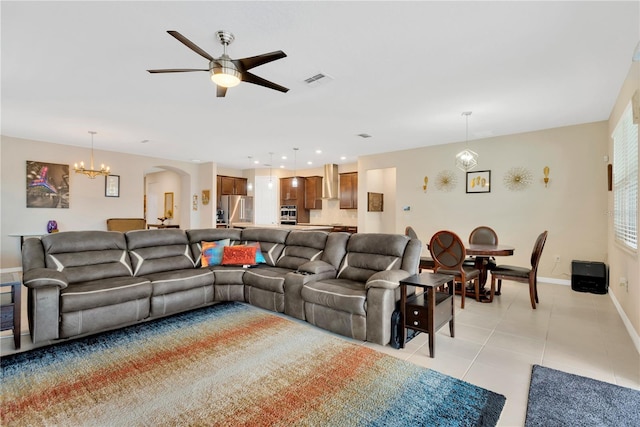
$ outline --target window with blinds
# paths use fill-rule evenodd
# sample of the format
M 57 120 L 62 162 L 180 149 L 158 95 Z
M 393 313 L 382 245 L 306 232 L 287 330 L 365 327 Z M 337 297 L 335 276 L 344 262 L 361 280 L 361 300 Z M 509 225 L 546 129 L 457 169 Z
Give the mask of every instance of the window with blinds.
M 613 133 L 614 144 L 613 149 L 613 163 L 614 233 L 614 239 L 630 249 L 637 250 L 638 209 L 638 123 L 634 118 L 631 102 L 624 112 Z

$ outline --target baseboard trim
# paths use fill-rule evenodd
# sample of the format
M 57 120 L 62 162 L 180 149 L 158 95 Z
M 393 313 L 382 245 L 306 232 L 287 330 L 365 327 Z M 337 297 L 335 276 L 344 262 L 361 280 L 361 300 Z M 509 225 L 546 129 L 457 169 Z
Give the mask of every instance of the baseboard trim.
M 640 354 L 640 336 L 633 326 L 623 309 L 619 303 L 613 292 L 608 292 L 608 293 L 622 320 L 626 328 L 628 333 L 634 344 L 638 353 Z
M 537 281 L 541 283 L 555 284 L 559 285 L 570 286 L 572 281 L 565 279 L 550 278 L 544 277 L 539 277 L 538 276 Z

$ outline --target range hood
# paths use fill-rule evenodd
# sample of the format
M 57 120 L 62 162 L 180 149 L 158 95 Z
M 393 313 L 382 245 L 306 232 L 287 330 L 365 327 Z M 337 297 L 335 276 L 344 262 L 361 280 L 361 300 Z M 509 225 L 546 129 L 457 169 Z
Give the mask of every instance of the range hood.
M 335 164 L 324 164 L 324 171 L 322 191 L 322 199 L 338 199 L 338 166 Z

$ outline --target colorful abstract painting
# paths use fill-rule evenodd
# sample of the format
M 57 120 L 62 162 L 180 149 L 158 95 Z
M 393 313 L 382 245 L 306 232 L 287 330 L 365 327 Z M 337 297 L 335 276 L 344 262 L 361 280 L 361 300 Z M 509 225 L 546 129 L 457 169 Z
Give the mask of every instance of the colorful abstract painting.
M 26 194 L 27 208 L 69 208 L 69 165 L 61 164 L 46 163 L 34 161 L 26 161 Z

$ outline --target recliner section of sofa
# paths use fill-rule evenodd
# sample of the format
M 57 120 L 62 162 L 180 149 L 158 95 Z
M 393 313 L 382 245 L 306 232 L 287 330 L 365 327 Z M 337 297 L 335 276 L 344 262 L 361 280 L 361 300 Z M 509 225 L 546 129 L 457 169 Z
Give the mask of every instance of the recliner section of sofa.
M 26 240 L 23 249 L 23 282 L 29 289 L 29 322 L 33 342 L 86 335 L 225 301 L 240 301 L 307 321 L 319 327 L 350 337 L 385 344 L 389 342 L 391 315 L 399 298 L 398 282 L 417 270 L 421 243 L 402 235 L 332 233 L 313 231 L 250 228 L 252 229 L 137 230 L 124 233 L 103 231 L 63 232 Z M 229 238 L 231 245 L 257 243 L 267 263 L 250 267 L 218 265 L 201 268 L 202 242 L 218 241 Z

